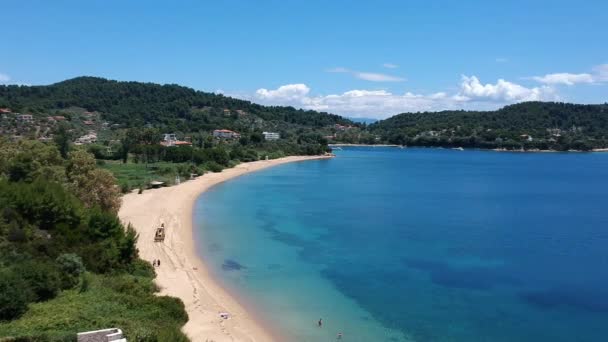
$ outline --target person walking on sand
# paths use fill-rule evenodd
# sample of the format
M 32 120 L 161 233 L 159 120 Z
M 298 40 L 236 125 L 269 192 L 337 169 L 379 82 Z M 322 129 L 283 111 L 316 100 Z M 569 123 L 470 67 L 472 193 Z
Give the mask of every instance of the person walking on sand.
M 161 262 L 159 258 L 157 261 L 157 266 L 160 267 L 160 264 Z
M 318 327 L 322 327 L 322 323 L 323 325 L 322 320 L 321 318 L 320 318 L 318 322 Z

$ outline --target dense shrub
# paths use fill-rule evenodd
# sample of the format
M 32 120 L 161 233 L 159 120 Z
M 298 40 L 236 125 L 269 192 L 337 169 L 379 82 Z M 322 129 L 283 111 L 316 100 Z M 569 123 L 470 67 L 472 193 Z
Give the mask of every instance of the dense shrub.
M 78 255 L 71 253 L 61 255 L 55 260 L 59 268 L 62 272 L 61 276 L 62 280 L 62 286 L 64 289 L 73 287 L 78 284 L 80 276 L 85 270 L 85 268 L 81 258 Z
M 30 301 L 44 301 L 54 298 L 62 287 L 60 275 L 56 266 L 48 263 L 37 261 L 30 261 L 25 263 L 18 265 L 20 275 L 23 279 L 32 297 Z
M 5 320 L 11 320 L 19 317 L 27 310 L 28 298 L 27 292 L 23 290 L 26 288 L 24 281 L 10 272 L 6 271 L 0 271 L 0 321 Z

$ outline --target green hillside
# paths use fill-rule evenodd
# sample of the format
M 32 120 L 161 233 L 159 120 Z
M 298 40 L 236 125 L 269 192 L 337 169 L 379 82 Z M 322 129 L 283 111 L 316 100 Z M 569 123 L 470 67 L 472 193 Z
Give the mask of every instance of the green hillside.
M 332 114 L 296 109 L 292 107 L 264 106 L 217 94 L 203 92 L 177 85 L 161 85 L 152 83 L 132 82 L 122 82 L 93 77 L 80 77 L 46 86 L 0 86 L 0 107 L 8 107 L 15 111 L 41 113 L 73 107 L 79 107 L 91 112 L 102 112 L 102 119 L 112 123 L 130 127 L 148 124 L 173 131 L 189 132 L 201 130 L 210 130 L 221 127 L 236 130 L 263 129 L 305 127 L 320 128 L 336 124 L 353 124 L 350 120 Z
M 563 150 L 586 150 L 608 147 L 608 104 L 596 105 L 585 105 L 549 102 L 528 102 L 508 106 L 495 111 L 451 111 L 415 113 L 406 113 L 397 115 L 369 126 L 370 132 L 379 135 L 382 141 L 397 144 L 417 146 L 471 147 L 481 148 Z

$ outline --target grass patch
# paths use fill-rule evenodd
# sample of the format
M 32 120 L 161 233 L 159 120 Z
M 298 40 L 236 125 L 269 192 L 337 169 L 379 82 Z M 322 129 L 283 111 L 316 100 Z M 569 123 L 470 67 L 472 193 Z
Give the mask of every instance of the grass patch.
M 137 163 L 129 162 L 125 164 L 120 161 L 106 161 L 99 166 L 113 173 L 116 178 L 121 189 L 128 191 L 136 188 L 145 187 L 150 181 L 160 181 L 164 182 L 168 185 L 173 185 L 175 182 L 175 177 L 179 174 L 183 181 L 189 177 L 190 169 L 192 164 L 188 163 L 183 163 L 161 162 L 145 164 L 146 163 Z

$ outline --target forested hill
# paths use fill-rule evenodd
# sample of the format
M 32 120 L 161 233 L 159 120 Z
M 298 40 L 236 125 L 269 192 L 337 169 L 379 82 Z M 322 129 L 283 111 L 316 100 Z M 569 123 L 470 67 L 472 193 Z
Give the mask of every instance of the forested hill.
M 383 141 L 398 144 L 424 146 L 467 147 L 521 149 L 585 150 L 608 147 L 608 104 L 594 105 L 585 105 L 549 102 L 527 102 L 508 106 L 495 111 L 446 111 L 430 113 L 406 113 L 397 115 L 369 126 L 370 131 L 380 136 Z
M 8 85 L 0 86 L 0 107 L 7 107 L 17 111 L 46 112 L 50 110 L 80 107 L 92 112 L 101 112 L 107 121 L 128 126 L 140 126 L 144 124 L 171 126 L 177 130 L 190 131 L 197 129 L 209 129 L 220 124 L 227 124 L 241 117 L 246 116 L 264 120 L 311 127 L 321 127 L 337 124 L 351 124 L 352 122 L 337 115 L 288 107 L 264 106 L 218 94 L 208 93 L 177 85 L 162 85 L 151 83 L 114 81 L 95 77 L 79 77 L 46 86 L 22 86 Z

